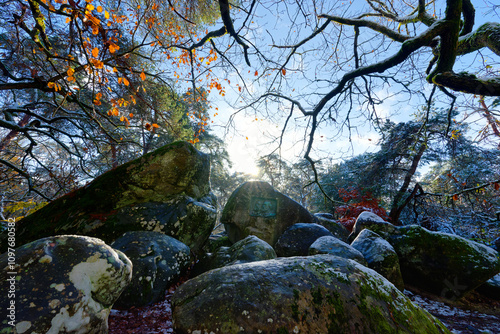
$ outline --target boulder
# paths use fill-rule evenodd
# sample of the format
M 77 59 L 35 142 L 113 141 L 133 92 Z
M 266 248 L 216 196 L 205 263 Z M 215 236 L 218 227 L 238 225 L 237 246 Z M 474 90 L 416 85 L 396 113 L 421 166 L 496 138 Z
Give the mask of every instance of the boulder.
M 317 239 L 309 248 L 308 255 L 324 254 L 328 254 L 354 260 L 361 264 L 366 266 L 367 263 L 362 253 L 348 244 L 332 236 L 324 236 Z
M 500 274 L 497 274 L 497 275 L 490 279 L 486 282 L 477 288 L 476 291 L 485 296 L 492 299 L 499 300 L 500 302 Z
M 452 234 L 430 231 L 418 225 L 410 225 L 397 227 L 378 218 L 373 214 L 364 212 L 357 219 L 351 238 L 365 228 L 377 233 L 391 244 L 395 250 L 399 258 L 400 267 L 405 284 L 411 285 L 428 292 L 450 299 L 460 298 L 470 291 L 476 288 L 500 272 L 500 259 L 497 251 L 487 246 Z
M 299 256 L 304 256 L 309 254 L 309 247 L 319 238 L 323 236 L 333 236 L 331 232 L 321 225 L 313 223 L 305 224 L 307 223 L 299 223 L 291 226 L 287 229 L 284 232 L 279 238 L 274 248 L 278 256 L 282 257 Z
M 159 232 L 143 231 L 135 231 L 126 233 L 115 241 L 110 246 L 123 252 L 131 261 L 133 265 L 133 273 L 131 282 L 123 292 L 114 305 L 118 308 L 129 308 L 133 306 L 138 307 L 145 306 L 161 300 L 165 297 L 165 291 L 172 285 L 178 282 L 178 280 L 187 270 L 191 262 L 189 247 L 174 238 L 165 235 Z
M 11 317 L 1 318 L 3 328 L 2 333 L 9 333 L 8 329 L 16 329 L 10 333 L 92 333 L 99 334 L 108 332 L 107 320 L 113 304 L 130 281 L 132 272 L 132 264 L 124 254 L 111 248 L 99 239 L 81 236 L 61 235 L 38 240 L 17 248 L 13 254 L 3 253 L 0 257 L 0 286 L 4 294 L 0 300 L 0 306 L 3 311 L 14 305 L 16 311 L 10 313 Z M 6 292 L 15 290 L 11 299 Z M 11 327 L 10 320 L 16 327 Z
M 322 213 L 317 213 L 313 215 L 318 219 L 318 223 L 328 229 L 333 235 L 335 237 L 342 241 L 347 242 L 350 233 L 342 224 L 335 220 L 332 214 Z
M 186 142 L 174 142 L 137 159 L 122 165 L 101 175 L 89 184 L 52 202 L 19 222 L 16 234 L 18 245 L 46 236 L 57 234 L 76 234 L 97 237 L 110 243 L 127 231 L 144 230 L 162 232 L 179 240 L 187 245 L 196 253 L 208 238 L 216 222 L 216 209 L 213 196 L 210 191 L 209 178 L 210 168 L 209 157 L 195 149 L 192 145 Z
M 273 246 L 274 246 L 281 234 L 290 226 L 296 223 L 313 223 L 317 221 L 305 208 L 295 201 L 275 190 L 272 186 L 265 182 L 257 181 L 253 181 L 244 183 L 233 192 L 227 202 L 222 212 L 221 221 L 224 225 L 230 240 L 233 243 L 243 239 L 249 235 L 253 235 Z
M 404 283 L 399 263 L 399 258 L 393 247 L 384 239 L 374 232 L 364 228 L 361 232 L 351 244 L 351 246 L 361 252 L 366 260 L 369 267 L 377 272 L 386 278 L 396 286 L 400 291 L 404 291 Z
M 351 243 L 363 229 L 369 229 L 379 234 L 384 237 L 389 233 L 393 232 L 396 228 L 395 226 L 385 221 L 377 215 L 373 213 L 368 211 L 364 211 L 358 216 L 354 225 L 352 233 L 349 235 L 348 242 Z
M 220 247 L 214 254 L 208 254 L 199 261 L 193 270 L 193 277 L 207 271 L 229 265 L 245 263 L 273 259 L 277 257 L 277 256 L 273 248 L 269 244 L 255 236 L 251 235 L 237 242 L 230 247 Z
M 450 333 L 436 318 L 414 304 L 382 276 L 352 260 L 329 255 L 317 255 L 313 256 L 285 258 L 228 266 L 210 271 L 186 282 L 177 289 L 172 298 L 172 306 L 174 330 L 177 334 L 198 333 L 388 333 Z

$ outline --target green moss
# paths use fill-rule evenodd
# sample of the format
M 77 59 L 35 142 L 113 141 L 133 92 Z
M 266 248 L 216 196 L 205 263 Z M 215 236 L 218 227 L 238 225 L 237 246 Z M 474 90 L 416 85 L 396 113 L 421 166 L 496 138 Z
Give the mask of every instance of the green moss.
M 316 305 L 321 305 L 323 301 L 322 290 L 321 292 L 320 288 L 315 289 L 317 290 L 311 289 L 311 294 L 313 298 L 313 303 Z
M 281 327 L 277 330 L 277 334 L 289 334 L 289 332 L 285 327 Z

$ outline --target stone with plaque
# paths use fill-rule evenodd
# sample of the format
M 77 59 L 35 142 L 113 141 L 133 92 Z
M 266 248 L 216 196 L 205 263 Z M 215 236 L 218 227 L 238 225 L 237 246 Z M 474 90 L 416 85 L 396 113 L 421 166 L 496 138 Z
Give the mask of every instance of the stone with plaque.
M 236 189 L 230 197 L 222 213 L 221 221 L 224 225 L 230 240 L 233 243 L 243 239 L 249 235 L 254 235 L 270 244 L 274 246 L 280 235 L 290 226 L 296 223 L 314 223 L 318 220 L 312 215 L 301 205 L 287 196 L 274 189 L 271 185 L 266 182 L 258 181 L 250 181 L 243 184 Z

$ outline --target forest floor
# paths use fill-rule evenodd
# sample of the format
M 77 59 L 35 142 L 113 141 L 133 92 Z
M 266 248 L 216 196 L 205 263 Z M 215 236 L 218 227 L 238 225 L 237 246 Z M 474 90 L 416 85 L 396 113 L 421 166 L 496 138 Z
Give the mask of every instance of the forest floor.
M 457 302 L 441 301 L 432 296 L 405 290 L 405 294 L 416 304 L 425 309 L 439 319 L 453 334 L 477 334 L 482 333 L 500 334 L 500 301 L 492 300 L 474 293 Z M 129 310 L 112 310 L 109 319 L 109 334 L 161 334 L 174 333 L 172 326 L 172 313 L 170 301 L 175 288 L 171 288 L 166 294 L 165 300 L 149 306 L 140 308 L 133 308 Z

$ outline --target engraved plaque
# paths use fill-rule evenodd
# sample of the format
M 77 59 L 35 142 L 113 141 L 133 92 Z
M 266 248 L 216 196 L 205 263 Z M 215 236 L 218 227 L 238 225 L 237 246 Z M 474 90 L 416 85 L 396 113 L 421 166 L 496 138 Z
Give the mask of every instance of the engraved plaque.
M 250 203 L 250 216 L 270 218 L 271 217 L 276 217 L 277 211 L 277 200 L 273 198 L 252 197 Z

